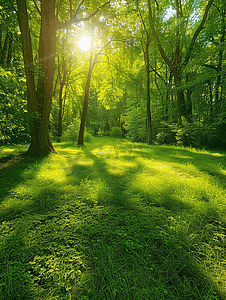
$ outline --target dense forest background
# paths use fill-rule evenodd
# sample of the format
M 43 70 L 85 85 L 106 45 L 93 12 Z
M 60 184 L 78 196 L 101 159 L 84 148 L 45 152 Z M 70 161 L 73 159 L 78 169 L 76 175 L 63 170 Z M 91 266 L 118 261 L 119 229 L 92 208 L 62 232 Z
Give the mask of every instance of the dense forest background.
M 40 145 L 47 143 L 39 138 L 34 129 L 41 128 L 41 134 L 47 141 L 78 140 L 82 117 L 85 122 L 84 142 L 88 141 L 92 135 L 110 135 L 113 128 L 118 127 L 122 129 L 122 134 L 133 141 L 163 144 L 175 144 L 195 147 L 226 148 L 226 103 L 225 99 L 226 87 L 225 75 L 226 67 L 225 39 L 226 27 L 225 18 L 226 0 L 193 0 L 123 1 L 102 2 L 94 0 L 77 2 L 69 0 L 33 1 L 6 1 L 0 0 L 0 144 L 30 143 L 32 135 L 36 145 L 29 152 L 40 155 L 54 150 L 50 147 L 41 150 Z M 84 36 L 91 46 L 86 49 L 78 43 Z M 33 77 L 35 93 L 31 94 L 29 83 Z M 50 58 L 55 66 L 51 72 Z M 46 131 L 42 128 L 42 124 L 46 124 Z M 49 56 L 45 51 L 50 48 Z M 24 25 L 27 17 L 28 24 Z

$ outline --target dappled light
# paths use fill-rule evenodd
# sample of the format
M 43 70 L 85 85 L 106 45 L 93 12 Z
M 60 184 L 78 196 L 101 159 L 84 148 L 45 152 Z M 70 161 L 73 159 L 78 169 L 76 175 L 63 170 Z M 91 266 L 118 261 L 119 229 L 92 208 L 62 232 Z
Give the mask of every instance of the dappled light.
M 225 153 L 204 152 L 172 147 L 152 146 L 129 142 L 124 139 L 100 138 L 96 137 L 93 142 L 82 147 L 65 143 L 56 147 L 58 153 L 41 159 L 24 158 L 19 160 L 14 159 L 0 172 L 0 181 L 7 183 L 7 187 L 1 186 L 0 221 L 1 219 L 0 260 L 1 266 L 7 266 L 8 262 L 4 259 L 11 254 L 11 262 L 13 286 L 8 287 L 9 274 L 3 271 L 2 275 L 3 284 L 2 293 L 13 295 L 16 287 L 18 295 L 26 294 L 29 298 L 43 299 L 43 295 L 50 295 L 49 299 L 56 297 L 73 297 L 80 300 L 85 294 L 89 298 L 96 297 L 100 299 L 124 299 L 125 294 L 128 299 L 166 299 L 191 299 L 195 294 L 197 299 L 223 299 L 226 292 L 224 260 L 226 256 L 225 249 L 225 185 L 221 179 L 225 179 Z M 15 171 L 17 176 L 11 181 L 11 176 Z
M 0 0 L 0 234 L 0 300 L 226 300 L 226 78 L 225 74 L 226 60 L 226 0 L 208 1 L 181 0 L 111 1 Z

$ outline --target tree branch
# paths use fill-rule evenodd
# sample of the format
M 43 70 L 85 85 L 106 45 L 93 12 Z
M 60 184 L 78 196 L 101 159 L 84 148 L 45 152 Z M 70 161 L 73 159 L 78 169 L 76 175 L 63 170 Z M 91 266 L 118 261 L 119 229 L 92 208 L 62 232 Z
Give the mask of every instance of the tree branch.
M 97 8 L 94 12 L 87 17 L 78 19 L 76 17 L 77 13 L 73 16 L 71 20 L 64 23 L 58 22 L 57 26 L 57 30 L 60 29 L 64 28 L 73 24 L 79 23 L 83 21 L 87 21 L 91 19 L 92 17 L 98 13 L 100 9 L 101 9 L 110 3 L 110 1 L 107 2 L 101 6 Z M 77 12 L 77 11 L 80 7 L 82 3 L 82 1 L 79 5 L 79 6 L 76 11 Z
M 41 11 L 37 4 L 35 0 L 33 0 L 35 6 L 37 11 L 38 11 L 38 12 L 41 17 Z
M 183 66 L 186 66 L 188 63 L 191 56 L 194 45 L 197 38 L 201 31 L 204 27 L 205 22 L 207 18 L 208 13 L 212 4 L 214 1 L 215 0 L 210 0 L 207 5 L 205 9 L 205 11 L 202 20 L 200 24 L 195 32 L 187 51 L 183 64 Z
M 149 20 L 152 32 L 154 38 L 160 53 L 162 57 L 169 67 L 173 74 L 177 74 L 175 73 L 175 69 L 173 65 L 169 59 L 166 55 L 164 49 L 163 49 L 161 44 L 159 40 L 159 38 L 156 32 L 154 25 L 154 23 L 152 15 L 152 10 L 150 0 L 148 0 L 149 19 Z
M 79 4 L 74 15 L 73 15 L 71 19 L 75 19 L 81 6 L 84 2 L 86 0 L 82 0 Z

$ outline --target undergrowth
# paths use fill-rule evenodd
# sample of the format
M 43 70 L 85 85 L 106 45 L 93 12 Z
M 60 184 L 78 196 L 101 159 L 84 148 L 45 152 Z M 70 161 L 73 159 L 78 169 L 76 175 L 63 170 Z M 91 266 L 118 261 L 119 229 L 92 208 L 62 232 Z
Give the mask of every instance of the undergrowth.
M 68 142 L 55 145 L 58 154 L 38 159 L 23 156 L 21 151 L 26 150 L 26 146 L 1 147 L 0 160 L 0 300 L 29 299 L 72 299 L 76 300 L 125 299 L 188 300 L 192 299 L 219 300 L 226 299 L 226 220 L 225 216 L 226 160 L 225 153 L 208 152 L 195 149 L 163 146 L 150 146 L 145 144 L 131 143 L 124 139 L 96 137 L 86 146 L 80 147 Z

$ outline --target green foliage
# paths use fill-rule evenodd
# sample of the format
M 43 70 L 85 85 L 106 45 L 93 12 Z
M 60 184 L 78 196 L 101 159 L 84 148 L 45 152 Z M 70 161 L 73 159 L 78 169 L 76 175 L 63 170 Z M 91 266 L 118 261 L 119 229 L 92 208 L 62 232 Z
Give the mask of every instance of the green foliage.
M 30 140 L 28 121 L 29 119 L 27 111 L 26 100 L 26 89 L 25 78 L 12 73 L 9 71 L 5 71 L 0 65 L 0 144 L 13 143 L 18 143 L 28 141 Z
M 147 111 L 143 110 L 143 106 L 139 106 L 141 107 L 130 107 L 132 108 L 126 110 L 126 114 L 124 118 L 125 122 L 125 129 L 127 132 L 126 136 L 132 141 L 135 142 L 146 142 L 147 140 L 147 121 L 146 112 Z
M 169 124 L 165 122 L 162 122 L 161 127 L 157 130 L 159 131 L 156 135 L 156 142 L 161 145 L 166 144 L 176 144 L 175 124 Z
M 85 129 L 84 136 L 84 142 L 87 143 L 88 143 L 92 141 L 92 137 L 93 137 L 91 133 L 90 133 L 86 130 Z
M 195 122 L 191 123 L 187 122 L 185 118 L 183 120 L 183 126 L 179 126 L 178 124 L 172 124 L 164 123 L 158 134 L 156 135 L 156 139 L 157 143 L 162 144 L 176 144 L 180 146 L 186 145 L 198 148 L 203 148 L 205 147 L 211 149 L 225 149 L 226 145 L 226 125 L 224 120 L 218 119 L 218 121 L 210 124 L 196 123 Z
M 67 130 L 62 134 L 62 141 L 70 141 L 77 142 L 78 138 L 79 127 L 80 125 L 80 121 L 77 117 L 76 119 L 74 119 L 72 124 L 68 126 Z
M 78 118 L 74 120 L 73 124 L 68 126 L 68 128 L 62 136 L 62 141 L 70 141 L 77 142 L 78 140 L 78 134 L 80 125 L 80 121 Z M 84 136 L 84 142 L 88 143 L 91 142 L 92 138 L 92 134 L 90 133 L 85 129 Z
M 122 129 L 119 127 L 113 127 L 111 131 L 111 136 L 114 137 L 122 137 Z

